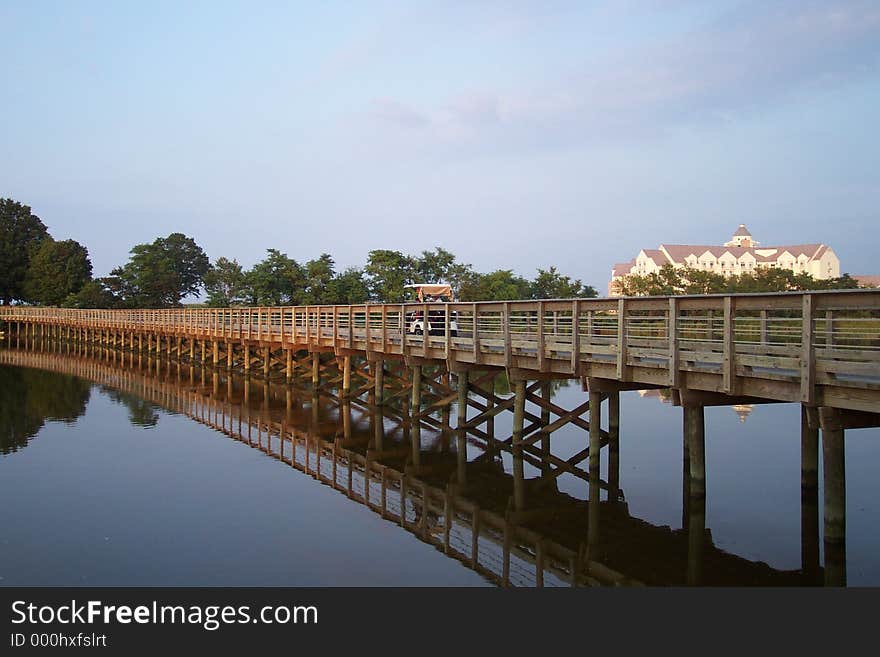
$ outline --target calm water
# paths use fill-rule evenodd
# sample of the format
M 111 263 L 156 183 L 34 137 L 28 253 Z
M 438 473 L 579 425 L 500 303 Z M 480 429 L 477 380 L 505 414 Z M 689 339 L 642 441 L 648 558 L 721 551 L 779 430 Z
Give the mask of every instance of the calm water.
M 323 397 L 316 404 L 309 391 L 215 376 L 201 369 L 164 364 L 157 375 L 154 365 L 42 354 L 41 367 L 0 366 L 0 585 L 491 585 L 502 568 L 502 538 L 480 535 L 481 573 L 468 568 L 467 559 L 447 557 L 439 543 L 443 531 L 437 512 L 420 515 L 417 508 L 406 528 L 270 454 L 292 447 L 265 436 L 265 422 L 285 423 L 328 444 L 341 435 L 352 450 L 362 452 L 376 440 L 376 426 L 380 424 L 384 450 L 405 453 L 410 438 L 396 423 L 361 408 L 348 410 Z M 706 409 L 707 477 L 706 532 L 702 553 L 703 583 L 796 584 L 802 581 L 799 406 L 791 404 Z M 605 500 L 601 512 L 603 544 L 594 558 L 623 576 L 651 584 L 682 584 L 688 566 L 688 530 L 683 529 L 681 412 L 657 396 L 621 395 L 620 482 L 625 500 L 614 504 Z M 847 434 L 847 568 L 849 585 L 880 585 L 880 483 L 875 473 L 880 462 L 880 430 L 850 430 Z M 493 466 L 469 465 L 475 484 L 460 495 L 483 509 L 499 508 L 502 518 L 511 464 L 507 455 Z M 457 455 L 454 436 L 422 429 L 421 449 L 440 490 Z M 586 541 L 586 523 L 576 512 L 541 519 L 532 529 L 572 549 Z M 542 498 L 542 505 L 588 499 L 587 483 L 568 474 L 558 478 L 558 490 Z M 587 444 L 584 431 L 569 426 L 553 434 L 553 453 L 564 459 L 580 451 Z M 509 566 L 512 583 L 533 583 L 529 555 L 512 556 Z M 579 384 L 555 390 L 554 402 L 569 409 L 584 401 Z M 233 419 L 245 417 L 261 450 L 226 435 L 237 431 Z M 461 537 L 459 525 L 453 524 L 451 543 L 467 554 L 471 538 Z M 509 412 L 496 419 L 496 436 L 510 435 Z M 406 469 L 405 458 L 389 456 L 389 473 Z M 189 416 L 206 418 L 234 431 L 225 434 Z M 563 575 L 546 572 L 544 585 L 565 584 Z M 165 397 L 148 394 L 145 383 L 162 384 Z M 468 460 L 475 461 L 482 453 L 475 445 L 468 445 Z M 107 371 L 119 371 L 119 382 L 107 383 Z M 370 484 L 374 507 L 378 500 L 378 482 Z M 526 477 L 537 478 L 540 471 L 526 466 Z M 228 421 L 210 413 L 230 413 Z M 87 378 L 57 372 L 77 371 Z

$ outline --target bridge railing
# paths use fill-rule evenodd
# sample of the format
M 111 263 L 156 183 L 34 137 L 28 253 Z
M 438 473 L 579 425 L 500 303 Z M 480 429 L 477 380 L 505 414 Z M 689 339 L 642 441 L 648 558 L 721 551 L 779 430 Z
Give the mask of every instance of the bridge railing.
M 581 364 L 615 365 L 617 378 L 625 379 L 630 368 L 667 370 L 671 386 L 682 371 L 722 373 L 727 391 L 738 376 L 801 381 L 807 399 L 816 384 L 832 384 L 872 390 L 880 376 L 880 290 L 793 293 L 424 304 L 368 304 L 331 306 L 86 310 L 16 306 L 0 307 L 0 320 L 121 331 L 145 330 L 203 338 L 351 348 L 395 354 L 410 354 L 578 374 Z M 417 320 L 429 318 L 428 336 Z

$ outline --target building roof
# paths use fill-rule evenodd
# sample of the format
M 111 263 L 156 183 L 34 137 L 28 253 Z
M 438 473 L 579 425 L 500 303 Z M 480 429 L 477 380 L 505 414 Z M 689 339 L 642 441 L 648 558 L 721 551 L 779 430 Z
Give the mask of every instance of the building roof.
M 746 253 L 750 253 L 759 262 L 776 262 L 779 256 L 786 251 L 792 254 L 795 258 L 804 255 L 811 259 L 821 257 L 828 248 L 822 244 L 809 244 L 759 247 L 746 247 L 707 245 L 684 245 L 662 244 L 661 249 L 668 253 L 672 260 L 677 263 L 684 262 L 687 257 L 691 255 L 699 257 L 708 252 L 716 258 L 721 257 L 726 251 L 738 259 Z
M 752 237 L 751 233 L 748 230 L 744 224 L 740 224 L 738 228 L 734 234 L 734 237 L 741 236 L 745 236 Z
M 861 287 L 876 287 L 880 288 L 880 275 L 853 275 L 852 278 L 856 279 Z
M 669 262 L 668 259 L 661 249 L 644 249 L 643 250 L 647 257 L 651 259 L 657 266 L 661 266 Z
M 630 273 L 630 271 L 635 264 L 635 259 L 628 262 L 622 263 L 617 263 L 613 265 L 612 270 L 612 277 L 620 276 L 625 275 Z

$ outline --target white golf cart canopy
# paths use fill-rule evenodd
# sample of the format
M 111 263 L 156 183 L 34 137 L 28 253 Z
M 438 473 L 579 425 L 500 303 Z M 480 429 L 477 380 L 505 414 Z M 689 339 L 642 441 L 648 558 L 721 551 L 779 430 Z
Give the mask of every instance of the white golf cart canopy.
M 449 301 L 453 300 L 452 287 L 448 284 L 434 284 L 420 283 L 418 284 L 411 284 L 403 286 L 406 289 L 413 289 L 417 296 L 419 302 L 424 302 L 426 297 L 431 297 L 437 299 L 444 299 Z

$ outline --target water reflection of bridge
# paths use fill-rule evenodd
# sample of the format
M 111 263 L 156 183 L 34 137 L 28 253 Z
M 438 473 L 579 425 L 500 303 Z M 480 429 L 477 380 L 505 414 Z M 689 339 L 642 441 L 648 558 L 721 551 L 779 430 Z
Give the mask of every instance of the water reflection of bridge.
M 783 571 L 733 555 L 714 546 L 705 524 L 705 503 L 684 494 L 683 529 L 655 526 L 630 515 L 621 494 L 602 502 L 578 500 L 537 479 L 529 481 L 529 509 L 517 511 L 513 503 L 514 481 L 490 446 L 481 457 L 463 464 L 448 431 L 435 431 L 422 447 L 419 466 L 413 464 L 409 426 L 402 418 L 386 417 L 383 407 L 343 397 L 325 388 L 309 388 L 239 377 L 204 368 L 108 350 L 88 350 L 54 342 L 29 345 L 34 351 L 0 350 L 0 364 L 37 368 L 79 377 L 185 415 L 296 468 L 362 504 L 500 585 L 537 585 L 644 584 L 782 585 L 817 582 L 821 574 L 818 564 L 818 508 L 805 508 L 805 519 L 815 518 L 804 534 L 805 571 Z

